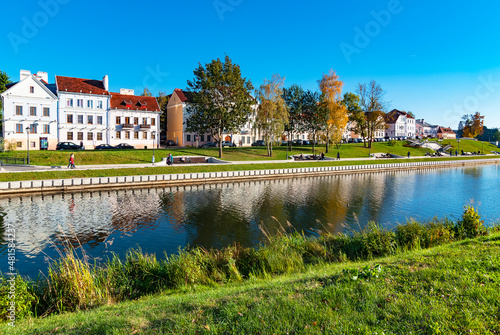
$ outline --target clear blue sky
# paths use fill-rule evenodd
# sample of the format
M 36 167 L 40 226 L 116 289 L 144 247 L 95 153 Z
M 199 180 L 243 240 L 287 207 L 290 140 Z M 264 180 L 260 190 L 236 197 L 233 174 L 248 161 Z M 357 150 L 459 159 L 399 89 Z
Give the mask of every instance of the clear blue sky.
M 199 62 L 203 64 L 228 55 L 241 67 L 243 75 L 251 79 L 255 87 L 275 73 L 286 77 L 285 86 L 297 83 L 308 89 L 317 90 L 317 79 L 333 68 L 345 83 L 344 91 L 355 91 L 356 83 L 374 80 L 380 83 L 392 108 L 409 111 L 431 123 L 456 128 L 461 115 L 478 111 L 485 116 L 485 124 L 489 127 L 500 127 L 500 19 L 500 3 L 494 0 L 470 2 L 414 0 L 367 1 L 313 0 L 308 2 L 245 0 L 164 1 L 66 0 L 27 0 L 2 3 L 0 70 L 7 72 L 13 80 L 18 80 L 20 69 L 49 72 L 50 81 L 54 83 L 54 75 L 101 79 L 105 74 L 109 75 L 111 91 L 117 91 L 121 88 L 134 88 L 138 94 L 147 85 L 155 95 L 160 90 L 170 93 L 176 88 L 185 88 Z

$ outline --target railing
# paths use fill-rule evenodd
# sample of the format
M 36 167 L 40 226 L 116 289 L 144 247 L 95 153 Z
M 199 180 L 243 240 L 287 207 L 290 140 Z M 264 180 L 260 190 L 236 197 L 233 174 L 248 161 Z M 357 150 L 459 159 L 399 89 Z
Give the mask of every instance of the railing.
M 134 125 L 133 124 L 129 124 L 125 123 L 126 124 L 122 124 L 122 129 L 130 129 L 134 128 Z
M 147 124 L 141 124 L 140 127 L 142 129 L 150 129 L 151 127 L 151 125 Z
M 0 165 L 25 165 L 26 163 L 26 162 L 25 158 L 7 157 L 0 157 Z

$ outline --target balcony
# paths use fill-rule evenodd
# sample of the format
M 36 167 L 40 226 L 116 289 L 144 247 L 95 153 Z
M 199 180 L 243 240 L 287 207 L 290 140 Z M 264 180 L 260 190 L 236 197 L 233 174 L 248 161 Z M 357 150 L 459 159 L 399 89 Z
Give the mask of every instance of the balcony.
M 132 124 L 124 123 L 126 124 L 122 124 L 122 129 L 133 129 L 134 127 L 134 125 Z
M 141 124 L 140 127 L 140 129 L 150 129 L 151 127 L 151 125 L 147 124 Z

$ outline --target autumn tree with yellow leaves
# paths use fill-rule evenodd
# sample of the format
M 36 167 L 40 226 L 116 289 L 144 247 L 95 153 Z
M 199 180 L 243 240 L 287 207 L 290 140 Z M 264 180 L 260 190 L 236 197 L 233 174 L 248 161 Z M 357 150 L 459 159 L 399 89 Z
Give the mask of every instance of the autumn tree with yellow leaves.
M 273 75 L 271 80 L 265 79 L 263 84 L 255 91 L 256 99 L 260 102 L 256 115 L 255 124 L 257 129 L 259 129 L 266 143 L 268 156 L 272 157 L 272 146 L 273 142 L 279 141 L 285 130 L 285 126 L 288 122 L 289 118 L 288 110 L 283 95 L 283 89 L 284 79 L 278 74 Z
M 342 102 L 342 90 L 343 84 L 336 72 L 331 69 L 328 74 L 323 74 L 322 78 L 319 84 L 322 95 L 321 103 L 321 107 L 325 108 L 326 116 L 326 124 L 324 130 L 324 135 L 326 142 L 326 148 L 325 150 L 328 154 L 329 143 L 334 143 L 338 148 L 342 140 L 342 136 L 347 126 L 348 120 L 347 108 Z
M 474 113 L 476 114 L 465 115 L 461 118 L 465 121 L 465 125 L 463 129 L 463 137 L 467 137 L 474 138 L 483 133 L 484 123 L 484 116 L 483 116 L 478 112 Z

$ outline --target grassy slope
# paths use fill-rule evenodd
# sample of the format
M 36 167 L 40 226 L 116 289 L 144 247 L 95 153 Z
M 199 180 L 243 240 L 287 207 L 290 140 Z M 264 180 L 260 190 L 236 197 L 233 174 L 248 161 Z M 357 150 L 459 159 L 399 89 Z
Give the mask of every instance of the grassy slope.
M 25 334 L 57 333 L 66 334 L 113 334 L 166 333 L 183 334 L 206 333 L 252 334 L 263 333 L 290 333 L 313 334 L 324 332 L 335 334 L 409 334 L 413 333 L 432 334 L 450 334 L 459 333 L 492 334 L 500 332 L 500 291 L 497 286 L 500 281 L 500 233 L 489 236 L 363 263 L 349 263 L 311 267 L 306 273 L 285 276 L 213 288 L 197 287 L 180 292 L 157 295 L 90 311 L 51 316 L 45 319 L 22 321 L 13 330 L 4 324 L 0 326 L 0 333 Z M 380 263 L 382 271 L 375 276 L 354 280 L 352 275 L 343 274 L 344 269 L 360 269 Z
M 122 164 L 151 163 L 152 150 L 123 150 L 95 151 L 89 150 L 75 152 L 75 159 L 76 165 Z M 285 147 L 275 147 L 273 157 L 267 157 L 266 148 L 262 147 L 223 148 L 223 159 L 231 161 L 274 160 L 285 160 L 286 154 L 292 155 L 312 152 L 312 146 L 305 146 L 301 147 L 294 147 L 290 153 Z M 30 162 L 34 165 L 56 166 L 57 165 L 66 166 L 70 151 L 30 151 Z M 404 156 L 410 151 L 411 156 L 423 156 L 429 149 L 402 147 L 404 141 L 398 141 L 395 146 L 390 146 L 388 142 L 374 142 L 371 152 L 391 153 Z M 198 155 L 218 157 L 218 148 L 203 149 L 195 148 L 180 148 L 178 149 L 163 149 L 155 150 L 156 161 L 160 160 L 169 153 L 175 156 L 186 155 Z M 342 158 L 353 158 L 368 157 L 369 149 L 360 144 L 343 144 L 339 150 L 331 147 L 326 156 L 335 157 L 338 151 Z M 461 140 L 460 149 L 466 151 L 479 151 L 483 148 L 481 142 Z M 2 152 L 2 156 L 26 158 L 26 151 Z M 485 142 L 483 152 L 488 153 L 493 150 L 500 150 L 495 146 Z M 317 146 L 315 153 L 325 152 L 325 146 Z M 456 140 L 447 140 L 443 144 L 451 143 L 455 149 L 457 145 Z

